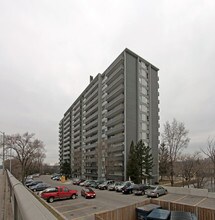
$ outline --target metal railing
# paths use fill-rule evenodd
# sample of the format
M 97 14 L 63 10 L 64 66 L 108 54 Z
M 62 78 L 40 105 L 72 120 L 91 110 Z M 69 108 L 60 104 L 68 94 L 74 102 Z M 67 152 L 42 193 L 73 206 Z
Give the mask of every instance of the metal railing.
M 37 198 L 19 181 L 7 170 L 6 172 L 7 174 L 7 183 L 9 187 L 10 193 L 10 200 L 13 212 L 14 220 L 50 220 L 63 219 L 61 215 L 54 210 L 44 202 L 40 201 L 39 198 Z

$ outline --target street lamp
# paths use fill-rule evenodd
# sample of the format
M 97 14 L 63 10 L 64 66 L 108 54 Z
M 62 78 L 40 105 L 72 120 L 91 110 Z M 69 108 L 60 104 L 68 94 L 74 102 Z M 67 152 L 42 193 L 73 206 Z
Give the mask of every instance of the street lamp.
M 4 171 L 4 163 L 5 151 L 4 153 L 5 149 L 4 150 L 5 146 L 5 132 L 1 132 L 0 130 L 0 132 L 3 136 L 3 160 L 2 164 L 3 168 L 3 173 Z

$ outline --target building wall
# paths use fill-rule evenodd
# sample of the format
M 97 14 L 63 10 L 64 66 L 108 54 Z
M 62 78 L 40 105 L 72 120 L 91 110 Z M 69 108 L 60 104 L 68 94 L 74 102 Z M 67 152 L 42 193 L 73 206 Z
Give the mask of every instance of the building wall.
M 59 156 L 61 162 L 67 160 L 69 153 L 72 170 L 74 176 L 97 179 L 98 178 L 114 179 L 121 180 L 126 179 L 126 165 L 129 153 L 131 141 L 135 143 L 141 139 L 151 147 L 155 165 L 153 169 L 153 173 L 156 177 L 158 173 L 158 118 L 158 78 L 157 73 L 158 69 L 131 51 L 127 49 L 122 52 L 106 70 L 103 74 L 98 74 L 93 80 L 91 76 L 90 84 L 86 88 L 67 111 L 59 124 Z

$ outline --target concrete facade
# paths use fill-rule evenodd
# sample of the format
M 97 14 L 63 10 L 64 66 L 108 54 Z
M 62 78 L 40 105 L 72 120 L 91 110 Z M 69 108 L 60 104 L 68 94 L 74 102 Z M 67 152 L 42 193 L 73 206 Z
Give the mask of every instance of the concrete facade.
M 120 180 L 126 180 L 126 168 L 131 142 L 137 143 L 141 138 L 145 144 L 151 147 L 154 163 L 152 174 L 154 177 L 154 181 L 158 181 L 158 155 L 159 117 L 158 68 L 157 68 L 139 56 L 126 48 L 103 73 L 97 75 L 93 80 L 92 76 L 90 83 L 87 87 L 65 113 L 59 124 L 59 156 L 61 165 L 64 161 L 70 162 L 73 176 L 96 179 L 100 178 Z

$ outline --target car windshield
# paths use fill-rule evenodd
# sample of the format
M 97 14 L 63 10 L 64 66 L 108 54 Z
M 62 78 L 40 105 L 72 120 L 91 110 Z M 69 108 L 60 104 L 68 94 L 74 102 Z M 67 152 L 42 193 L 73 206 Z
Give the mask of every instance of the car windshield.
M 154 186 L 150 186 L 151 191 L 152 190 L 155 190 L 157 188 Z
M 92 189 L 88 188 L 86 188 L 85 191 L 88 192 L 94 192 Z
M 47 188 L 47 189 L 42 192 L 54 192 L 58 191 L 57 188 Z
M 116 182 L 115 185 L 116 186 L 122 185 L 122 182 Z

